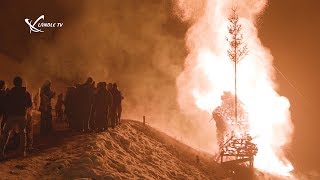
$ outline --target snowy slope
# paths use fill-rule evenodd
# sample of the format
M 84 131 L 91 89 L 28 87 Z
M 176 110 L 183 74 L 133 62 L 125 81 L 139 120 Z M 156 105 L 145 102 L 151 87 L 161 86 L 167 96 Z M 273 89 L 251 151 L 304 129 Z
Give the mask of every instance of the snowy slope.
M 23 159 L 14 159 L 0 163 L 0 179 L 3 178 L 15 179 L 19 178 L 28 179 L 53 179 L 74 179 L 78 178 L 101 179 L 202 179 L 224 179 L 225 175 L 223 170 L 215 163 L 210 155 L 197 151 L 154 129 L 141 123 L 133 121 L 125 121 L 120 126 L 113 130 L 107 132 L 99 133 L 63 135 L 64 137 L 49 138 L 47 141 L 52 141 L 53 146 L 49 148 L 44 148 L 45 150 L 32 154 Z M 61 143 L 53 142 L 57 139 L 64 139 Z

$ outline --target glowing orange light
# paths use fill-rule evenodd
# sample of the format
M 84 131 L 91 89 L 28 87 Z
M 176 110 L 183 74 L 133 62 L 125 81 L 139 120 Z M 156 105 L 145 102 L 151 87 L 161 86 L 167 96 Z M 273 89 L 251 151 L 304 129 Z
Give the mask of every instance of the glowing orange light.
M 293 130 L 293 126 L 290 117 L 290 103 L 288 99 L 278 94 L 276 90 L 275 82 L 273 81 L 274 71 L 272 64 L 273 58 L 270 52 L 261 43 L 258 37 L 258 31 L 255 24 L 256 16 L 265 8 L 267 0 L 244 0 L 237 3 L 239 13 L 240 23 L 242 24 L 244 39 L 250 52 L 242 61 L 238 63 L 238 98 L 243 102 L 248 113 L 249 128 L 250 134 L 253 138 L 253 142 L 257 144 L 258 148 L 258 153 L 255 158 L 254 166 L 260 170 L 285 176 L 289 176 L 294 167 L 285 157 L 282 149 L 285 144 L 290 143 Z M 185 104 L 191 101 L 199 109 L 207 112 L 209 117 L 215 108 L 221 104 L 221 97 L 225 91 L 234 92 L 234 80 L 233 63 L 227 56 L 228 45 L 225 39 L 228 35 L 228 16 L 233 5 L 232 0 L 208 0 L 202 16 L 197 19 L 197 20 L 189 30 L 187 34 L 187 46 L 189 51 L 184 72 L 178 77 L 177 84 L 179 91 L 179 96 L 178 100 L 182 108 L 185 112 L 194 111 L 194 106 L 190 105 Z M 182 0 L 177 3 L 182 8 L 184 8 L 183 17 L 190 17 L 191 12 Z

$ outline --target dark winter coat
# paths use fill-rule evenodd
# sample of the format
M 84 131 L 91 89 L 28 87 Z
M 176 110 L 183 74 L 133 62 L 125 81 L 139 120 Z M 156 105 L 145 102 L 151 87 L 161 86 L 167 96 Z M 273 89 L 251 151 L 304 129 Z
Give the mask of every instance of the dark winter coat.
M 0 116 L 5 113 L 6 101 L 5 103 L 6 99 L 6 91 L 2 90 L 0 90 Z
M 21 116 L 25 116 L 26 114 L 27 108 L 33 107 L 32 106 L 32 101 L 29 92 L 27 92 L 25 87 L 15 87 L 13 88 L 7 92 L 5 101 L 7 106 L 6 110 L 8 114 L 8 116 L 12 115 Z
M 95 95 L 94 102 L 94 106 L 96 123 L 99 128 L 104 127 L 107 123 L 107 119 L 109 110 L 112 104 L 112 96 L 109 91 L 105 90 L 107 89 L 101 89 L 103 90 L 98 90 L 98 91 Z

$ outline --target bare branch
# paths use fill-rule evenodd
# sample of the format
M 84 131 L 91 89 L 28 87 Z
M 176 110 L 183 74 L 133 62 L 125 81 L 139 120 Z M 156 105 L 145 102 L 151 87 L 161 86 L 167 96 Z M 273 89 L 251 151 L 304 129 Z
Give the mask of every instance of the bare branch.
M 229 38 L 226 38 L 230 46 L 230 48 L 228 51 L 228 55 L 231 61 L 237 63 L 243 59 L 248 53 L 248 49 L 246 44 L 243 41 L 243 36 L 241 33 L 242 29 L 242 25 L 240 24 L 239 23 L 239 17 L 237 13 L 237 8 L 232 8 L 232 13 L 228 19 L 229 21 L 228 31 L 230 36 Z

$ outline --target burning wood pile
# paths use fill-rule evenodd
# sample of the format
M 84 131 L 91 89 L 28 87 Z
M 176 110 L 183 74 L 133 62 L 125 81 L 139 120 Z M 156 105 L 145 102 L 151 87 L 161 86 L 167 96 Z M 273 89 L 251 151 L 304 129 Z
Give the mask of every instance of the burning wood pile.
M 261 171 L 290 177 L 293 169 L 292 163 L 287 159 L 284 147 L 291 142 L 294 129 L 290 116 L 290 100 L 278 93 L 273 58 L 270 50 L 264 46 L 259 37 L 260 16 L 267 5 L 267 1 L 208 0 L 198 12 L 194 9 L 196 1 L 187 3 L 182 0 L 178 4 L 182 19 L 192 20 L 192 24 L 186 35 L 186 43 L 188 50 L 184 70 L 177 79 L 178 95 L 178 101 L 180 106 L 185 113 L 190 115 L 200 124 L 202 129 L 210 134 L 216 128 L 221 150 L 218 154 L 224 164 L 228 162 L 237 164 L 241 161 L 245 161 L 252 165 L 254 156 L 254 167 Z M 208 139 L 205 149 L 211 152 L 215 151 L 216 143 L 213 139 Z M 202 120 L 211 118 L 216 122 L 215 127 L 203 125 Z M 224 95 L 223 93 L 229 93 L 226 100 L 221 100 Z M 235 168 L 243 169 L 242 165 Z
M 239 137 L 233 136 L 228 140 L 226 142 L 222 147 L 222 148 L 220 152 L 221 164 L 238 163 L 244 163 L 249 162 L 249 164 L 245 164 L 251 166 L 249 167 L 253 167 L 254 157 L 257 154 L 258 150 L 256 144 L 255 144 L 251 142 L 252 138 L 249 134 L 243 134 L 243 136 Z
M 239 23 L 239 18 L 237 12 L 237 8 L 233 8 L 232 13 L 229 18 L 229 24 L 228 28 L 229 36 L 227 39 L 229 46 L 228 55 L 230 59 L 234 64 L 234 95 L 229 92 L 225 92 L 221 99 L 222 103 L 220 107 L 216 108 L 212 114 L 214 120 L 215 118 L 218 131 L 218 139 L 222 144 L 220 148 L 220 153 L 221 163 L 235 164 L 241 163 L 245 163 L 249 162 L 249 166 L 253 168 L 254 156 L 258 153 L 257 145 L 252 142 L 252 138 L 248 132 L 248 117 L 247 113 L 244 108 L 244 104 L 238 99 L 237 94 L 237 65 L 248 53 L 247 45 L 243 41 L 243 37 L 241 33 L 242 27 Z M 232 134 L 230 136 L 226 133 Z
M 253 167 L 254 157 L 258 151 L 257 145 L 252 142 L 252 137 L 249 135 L 248 130 L 247 113 L 244 108 L 244 104 L 242 102 L 238 102 L 237 112 L 237 121 L 235 121 L 234 102 L 233 104 L 234 96 L 229 92 L 225 92 L 221 98 L 222 102 L 221 106 L 220 106 L 213 111 L 212 116 L 216 122 L 217 130 L 217 134 L 220 145 L 220 151 L 219 156 L 221 164 L 236 164 L 243 163 L 248 166 Z

